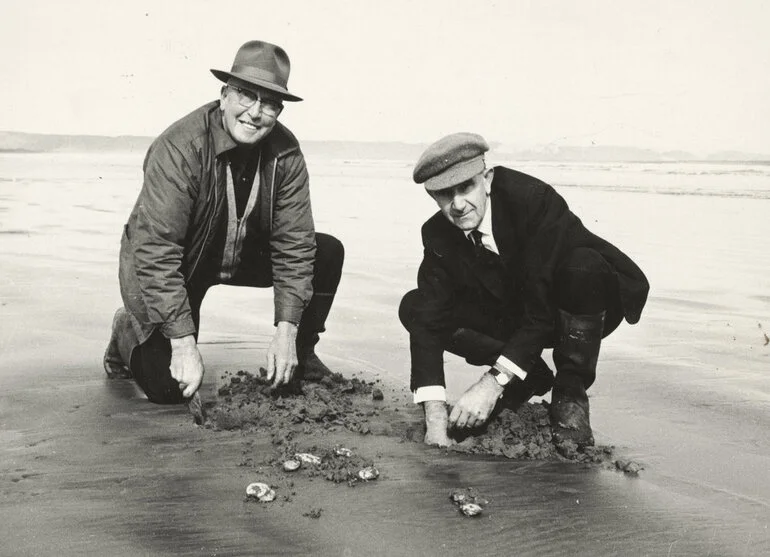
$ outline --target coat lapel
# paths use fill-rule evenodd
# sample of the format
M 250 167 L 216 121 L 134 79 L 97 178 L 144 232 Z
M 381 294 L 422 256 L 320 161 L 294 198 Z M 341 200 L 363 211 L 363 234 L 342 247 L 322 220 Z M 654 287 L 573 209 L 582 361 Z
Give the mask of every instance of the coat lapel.
M 498 191 L 493 181 L 491 194 L 492 204 L 492 221 L 493 235 L 498 248 L 503 265 L 509 272 L 515 270 L 515 258 L 517 250 L 516 244 L 517 236 L 514 222 L 512 221 L 510 213 L 504 205 L 505 200 L 495 193 Z

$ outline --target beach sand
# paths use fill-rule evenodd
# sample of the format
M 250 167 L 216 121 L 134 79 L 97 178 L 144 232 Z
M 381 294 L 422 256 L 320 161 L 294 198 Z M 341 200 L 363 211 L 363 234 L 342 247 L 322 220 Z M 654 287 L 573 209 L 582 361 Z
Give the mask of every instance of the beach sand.
M 630 254 L 648 274 L 653 290 L 639 325 L 624 325 L 603 343 L 596 385 L 589 391 L 596 443 L 614 446 L 614 458 L 633 460 L 645 467 L 637 477 L 605 466 L 460 454 L 409 441 L 403 433 L 420 422 L 408 390 L 408 339 L 395 313 L 402 294 L 413 287 L 420 257 L 419 226 L 435 210 L 427 196 L 409 181 L 409 163 L 383 166 L 309 161 L 317 229 L 338 236 L 346 245 L 347 260 L 340 290 L 318 353 L 336 372 L 380 385 L 385 395 L 373 434 L 363 435 L 345 429 L 296 435 L 291 441 L 303 449 L 345 446 L 375 462 L 381 477 L 351 487 L 302 472 L 288 475 L 269 462 L 283 449 L 272 442 L 270 431 L 222 430 L 195 426 L 185 408 L 157 406 L 147 402 L 129 380 L 106 380 L 101 363 L 113 311 L 118 306 L 117 253 L 120 229 L 137 193 L 141 156 L 3 155 L 3 180 L 0 184 L 0 441 L 0 555 L 770 555 L 770 349 L 764 335 L 770 333 L 770 251 L 766 248 L 769 199 L 704 195 L 675 195 L 570 187 L 559 189 L 587 226 Z M 271 291 L 215 287 L 203 304 L 200 343 L 207 369 L 202 395 L 207 404 L 215 403 L 226 372 L 258 371 L 271 335 Z M 452 489 L 474 487 L 489 500 L 480 517 L 465 518 L 448 497 Z M 449 398 L 454 399 L 484 371 L 448 355 Z M 278 493 L 272 504 L 245 500 L 246 485 L 267 480 Z M 537 175 L 556 184 L 569 182 L 570 168 L 553 168 Z

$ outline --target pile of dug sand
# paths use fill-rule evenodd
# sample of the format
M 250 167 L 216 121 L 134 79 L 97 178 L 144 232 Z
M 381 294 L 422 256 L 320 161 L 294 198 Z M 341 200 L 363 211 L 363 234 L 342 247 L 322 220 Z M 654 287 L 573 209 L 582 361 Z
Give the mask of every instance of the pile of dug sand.
M 562 442 L 557 444 L 553 442 L 547 403 L 525 403 L 515 411 L 505 408 L 491 420 L 483 430 L 467 436 L 451 447 L 453 451 L 471 454 L 497 455 L 512 459 L 541 460 L 565 460 L 592 463 L 606 463 L 612 460 L 613 452 L 612 447 L 604 446 L 579 447 L 571 442 Z
M 224 384 L 219 390 L 217 403 L 210 409 L 207 427 L 228 430 L 251 430 L 270 431 L 273 445 L 291 447 L 291 440 L 298 434 L 318 435 L 342 429 L 361 434 L 381 434 L 399 436 L 406 440 L 422 442 L 424 429 L 419 420 L 411 424 L 404 422 L 405 412 L 388 401 L 382 401 L 383 395 L 376 382 L 368 382 L 354 377 L 350 379 L 334 373 L 313 381 L 305 380 L 296 381 L 288 387 L 272 389 L 262 369 L 259 376 L 241 370 L 234 374 L 227 372 L 222 377 Z M 526 403 L 515 411 L 504 409 L 491 419 L 484 429 L 470 432 L 449 449 L 458 453 L 492 455 L 521 460 L 565 460 L 583 463 L 614 464 L 612 447 L 602 446 L 579 448 L 571 443 L 554 444 L 552 437 L 547 403 Z
M 298 433 L 314 434 L 343 428 L 356 433 L 365 434 L 371 433 L 369 420 L 380 415 L 381 410 L 364 401 L 371 401 L 373 393 L 379 391 L 374 382 L 367 382 L 357 378 L 347 379 L 336 373 L 325 376 L 317 381 L 301 380 L 275 390 L 265 378 L 265 370 L 259 376 L 242 371 L 232 374 L 226 371 L 222 378 L 226 382 L 218 391 L 217 403 L 209 411 L 209 420 L 207 426 L 225 430 L 250 430 L 257 429 L 270 431 L 275 445 L 287 442 Z

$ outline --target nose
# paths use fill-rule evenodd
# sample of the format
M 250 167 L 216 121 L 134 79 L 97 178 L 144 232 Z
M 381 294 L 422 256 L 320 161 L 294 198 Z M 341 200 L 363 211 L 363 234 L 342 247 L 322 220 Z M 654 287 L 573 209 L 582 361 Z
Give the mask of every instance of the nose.
M 258 118 L 262 111 L 262 102 L 259 98 L 250 108 L 248 108 L 246 112 L 254 119 Z
M 455 193 L 452 199 L 452 206 L 456 211 L 460 212 L 464 209 L 466 202 L 465 197 L 459 193 Z

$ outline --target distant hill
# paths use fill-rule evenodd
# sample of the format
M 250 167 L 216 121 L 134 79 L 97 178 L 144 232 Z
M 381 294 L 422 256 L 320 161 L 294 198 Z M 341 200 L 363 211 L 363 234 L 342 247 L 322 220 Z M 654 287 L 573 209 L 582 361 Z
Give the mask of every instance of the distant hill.
M 145 152 L 154 138 L 139 136 L 119 136 L 115 137 L 80 135 L 55 135 L 0 131 L 0 152 Z
M 586 162 L 616 162 L 633 161 L 642 162 L 697 161 L 715 162 L 724 161 L 747 162 L 770 162 L 770 155 L 763 154 L 726 151 L 700 156 L 684 151 L 658 151 L 640 148 L 604 145 L 579 146 L 549 145 L 524 149 L 507 146 L 498 142 L 491 142 L 493 158 L 497 160 Z M 143 136 L 121 136 L 59 135 L 40 134 L 6 131 L 0 131 L 0 152 L 32 153 L 49 152 L 131 152 L 144 154 L 154 138 Z M 301 140 L 303 150 L 307 155 L 346 160 L 397 160 L 416 161 L 427 145 L 399 142 L 381 142 L 325 141 Z

